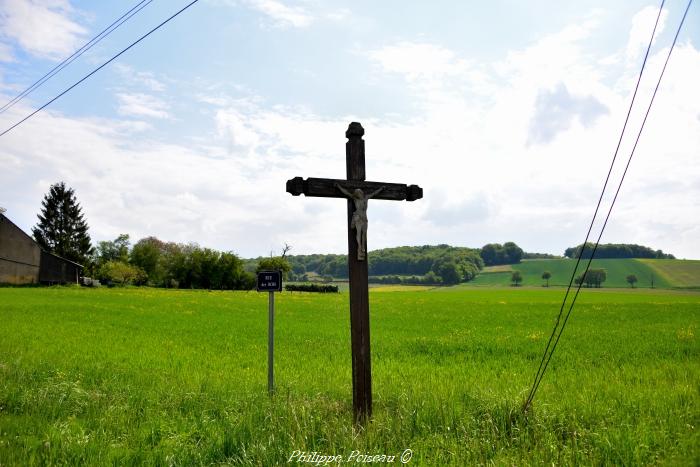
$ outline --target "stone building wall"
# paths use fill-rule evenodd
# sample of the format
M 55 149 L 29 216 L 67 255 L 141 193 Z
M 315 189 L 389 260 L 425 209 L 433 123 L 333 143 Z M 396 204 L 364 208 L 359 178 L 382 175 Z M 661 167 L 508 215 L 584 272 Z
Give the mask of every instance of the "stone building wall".
M 34 240 L 2 214 L 0 214 L 0 284 L 22 285 L 43 283 L 52 284 L 78 283 L 83 266 L 42 250 Z
M 28 284 L 34 284 L 39 282 L 39 277 L 41 258 L 41 250 L 34 240 L 2 214 L 0 214 L 0 283 L 19 285 Z

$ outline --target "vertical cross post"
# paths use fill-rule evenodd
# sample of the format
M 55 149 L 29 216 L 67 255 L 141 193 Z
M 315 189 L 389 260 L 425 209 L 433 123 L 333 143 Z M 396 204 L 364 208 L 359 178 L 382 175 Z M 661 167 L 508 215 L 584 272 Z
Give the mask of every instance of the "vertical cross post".
M 371 364 L 370 351 L 368 269 L 366 236 L 368 224 L 367 217 L 367 203 L 370 198 L 399 201 L 414 201 L 423 198 L 423 189 L 416 185 L 365 181 L 365 146 L 363 138 L 364 130 L 359 122 L 352 122 L 347 129 L 346 158 L 347 179 L 309 178 L 296 177 L 286 182 L 286 191 L 295 196 L 303 194 L 310 197 L 347 198 L 348 226 L 348 253 L 352 362 L 353 408 L 355 422 L 361 422 L 372 416 Z
M 368 273 L 368 260 L 358 260 L 358 245 L 351 224 L 355 206 L 350 198 L 347 202 L 348 210 L 348 251 L 351 335 L 352 360 L 353 400 L 353 410 L 356 423 L 371 416 L 372 408 L 371 370 L 369 322 Z M 365 181 L 365 143 L 362 137 L 365 131 L 359 123 L 353 121 L 346 132 L 347 141 L 346 146 L 347 181 Z
M 268 308 L 268 392 L 271 396 L 274 392 L 274 291 L 269 291 Z

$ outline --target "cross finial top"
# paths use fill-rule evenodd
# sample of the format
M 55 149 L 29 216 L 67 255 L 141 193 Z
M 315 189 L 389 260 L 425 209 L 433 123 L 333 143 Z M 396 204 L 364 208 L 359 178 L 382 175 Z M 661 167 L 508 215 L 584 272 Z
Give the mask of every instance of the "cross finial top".
M 349 138 L 362 137 L 364 134 L 364 130 L 362 126 L 359 122 L 351 122 L 346 132 L 346 138 L 351 139 Z

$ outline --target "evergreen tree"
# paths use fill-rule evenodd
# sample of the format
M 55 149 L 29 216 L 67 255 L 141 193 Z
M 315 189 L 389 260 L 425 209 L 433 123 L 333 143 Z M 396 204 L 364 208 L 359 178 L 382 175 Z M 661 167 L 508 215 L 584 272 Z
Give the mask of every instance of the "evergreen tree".
M 63 181 L 51 186 L 48 194 L 43 197 L 41 212 L 38 216 L 39 222 L 32 230 L 33 236 L 42 249 L 69 260 L 82 264 L 86 264 L 93 250 L 87 224 L 82 213 L 82 209 L 76 199 L 74 190 L 67 187 Z

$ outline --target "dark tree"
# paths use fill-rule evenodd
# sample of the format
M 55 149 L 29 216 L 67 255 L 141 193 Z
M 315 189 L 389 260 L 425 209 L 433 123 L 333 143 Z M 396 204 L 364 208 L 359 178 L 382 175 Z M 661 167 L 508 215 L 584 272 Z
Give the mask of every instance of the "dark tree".
M 120 234 L 114 241 L 99 241 L 94 252 L 95 263 L 99 265 L 103 264 L 109 261 L 113 261 L 128 262 L 129 256 L 130 241 L 128 234 Z
M 449 260 L 444 262 L 443 262 L 438 266 L 437 273 L 442 279 L 442 282 L 447 285 L 451 285 L 458 284 L 461 278 L 459 270 L 457 264 L 453 261 Z
M 551 272 L 547 271 L 544 271 L 541 277 L 542 277 L 542 279 L 546 280 L 546 287 L 549 287 L 549 280 L 551 277 Z
M 600 288 L 602 283 L 606 280 L 607 276 L 605 269 L 589 269 L 584 275 L 580 275 L 576 278 L 575 282 L 578 286 L 578 284 L 585 283 L 587 287 L 595 287 Z
M 506 242 L 503 246 L 504 253 L 506 261 L 510 264 L 515 264 L 520 263 L 523 256 L 524 252 L 518 245 L 513 242 Z
M 166 248 L 166 244 L 155 237 L 151 236 L 139 240 L 133 247 L 130 254 L 130 263 L 141 268 L 146 272 L 149 282 L 153 285 L 160 285 L 163 281 L 164 272 L 162 266 L 162 257 Z
M 485 265 L 489 266 L 497 264 L 498 256 L 498 251 L 497 244 L 487 244 L 482 247 L 480 254 L 483 260 Z
M 636 275 L 635 274 L 631 274 L 627 276 L 626 275 L 626 280 L 630 285 L 633 289 L 635 287 L 635 283 L 638 282 L 638 279 Z
M 590 273 L 592 276 L 592 281 L 594 286 L 600 288 L 607 277 L 606 269 L 590 269 L 587 274 Z
M 521 272 L 519 271 L 515 271 L 512 273 L 511 280 L 515 286 L 518 286 L 521 281 L 522 283 L 523 278 Z
M 502 245 L 497 243 L 484 245 L 480 251 L 480 255 L 485 265 L 489 266 L 505 264 L 516 264 L 520 262 L 524 254 L 523 250 L 518 245 L 513 242 L 507 242 Z
M 43 199 L 41 212 L 38 216 L 39 222 L 32 230 L 33 236 L 42 249 L 72 261 L 82 264 L 87 264 L 92 251 L 91 241 L 88 231 L 88 225 L 83 216 L 82 209 L 77 201 L 74 190 L 67 187 L 63 181 L 51 186 L 49 192 Z

